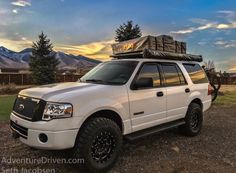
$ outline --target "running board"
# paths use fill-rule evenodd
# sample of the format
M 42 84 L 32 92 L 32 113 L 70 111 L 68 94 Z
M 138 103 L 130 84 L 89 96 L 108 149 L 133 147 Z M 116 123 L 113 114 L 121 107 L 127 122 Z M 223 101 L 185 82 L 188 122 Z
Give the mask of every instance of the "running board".
M 185 123 L 184 119 L 178 119 L 180 120 L 176 120 L 171 122 L 166 123 L 156 126 L 146 129 L 142 130 L 126 135 L 125 134 L 125 139 L 130 140 L 130 141 L 150 135 L 172 128 L 185 124 Z

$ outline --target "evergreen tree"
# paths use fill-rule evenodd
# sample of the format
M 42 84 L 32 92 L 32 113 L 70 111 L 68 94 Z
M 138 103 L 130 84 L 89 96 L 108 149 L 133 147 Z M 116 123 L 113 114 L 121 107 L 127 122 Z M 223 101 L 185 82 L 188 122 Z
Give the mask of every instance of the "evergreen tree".
M 33 43 L 32 48 L 32 56 L 30 57 L 29 66 L 30 66 L 31 76 L 34 84 L 46 84 L 53 83 L 55 82 L 57 67 L 58 63 L 59 65 L 59 60 L 55 58 L 54 54 L 53 56 L 53 51 L 52 49 L 53 47 L 46 35 L 42 32 L 38 37 L 39 37 L 39 40 Z
M 131 20 L 129 21 L 126 22 L 128 23 L 123 23 L 123 25 L 120 25 L 119 28 L 117 28 L 115 32 L 116 32 L 116 35 L 115 40 L 118 42 L 120 42 L 132 39 L 137 38 L 142 36 L 141 30 L 138 24 L 134 25 L 133 26 L 133 21 Z

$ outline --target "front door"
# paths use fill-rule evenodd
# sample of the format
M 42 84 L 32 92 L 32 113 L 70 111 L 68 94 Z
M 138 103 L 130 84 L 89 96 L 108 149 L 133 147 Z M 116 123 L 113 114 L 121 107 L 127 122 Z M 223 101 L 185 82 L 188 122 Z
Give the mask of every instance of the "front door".
M 152 85 L 146 85 L 140 86 L 140 84 L 137 88 L 133 89 L 130 89 L 129 93 L 130 107 L 130 111 L 133 131 L 137 131 L 140 130 L 160 124 L 164 122 L 165 122 L 166 116 L 166 88 L 162 87 L 160 73 L 159 68 L 157 63 L 144 63 L 140 68 L 140 69 L 133 82 L 133 84 L 137 81 L 150 81 Z

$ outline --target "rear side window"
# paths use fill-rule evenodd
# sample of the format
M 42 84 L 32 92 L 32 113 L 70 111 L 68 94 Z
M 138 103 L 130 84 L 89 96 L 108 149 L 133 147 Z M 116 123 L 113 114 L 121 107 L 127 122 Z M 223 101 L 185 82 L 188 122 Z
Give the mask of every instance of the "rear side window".
M 165 82 L 166 86 L 173 86 L 182 85 L 186 84 L 186 81 L 181 71 L 177 65 L 178 64 L 161 64 L 165 79 Z
M 161 84 L 159 71 L 157 65 L 158 64 L 144 64 L 140 71 L 139 76 L 138 74 L 138 79 L 143 78 L 152 78 L 153 82 L 153 87 L 159 87 Z
M 207 83 L 209 82 L 205 73 L 199 64 L 186 64 L 188 63 L 184 64 L 183 65 L 188 73 L 191 79 L 194 84 Z

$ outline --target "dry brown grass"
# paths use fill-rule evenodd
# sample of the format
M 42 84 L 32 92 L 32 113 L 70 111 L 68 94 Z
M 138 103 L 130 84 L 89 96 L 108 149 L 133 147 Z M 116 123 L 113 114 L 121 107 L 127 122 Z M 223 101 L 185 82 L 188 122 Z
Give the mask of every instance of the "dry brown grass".
M 220 89 L 220 91 L 224 93 L 227 92 L 232 92 L 236 91 L 236 85 L 222 85 Z

